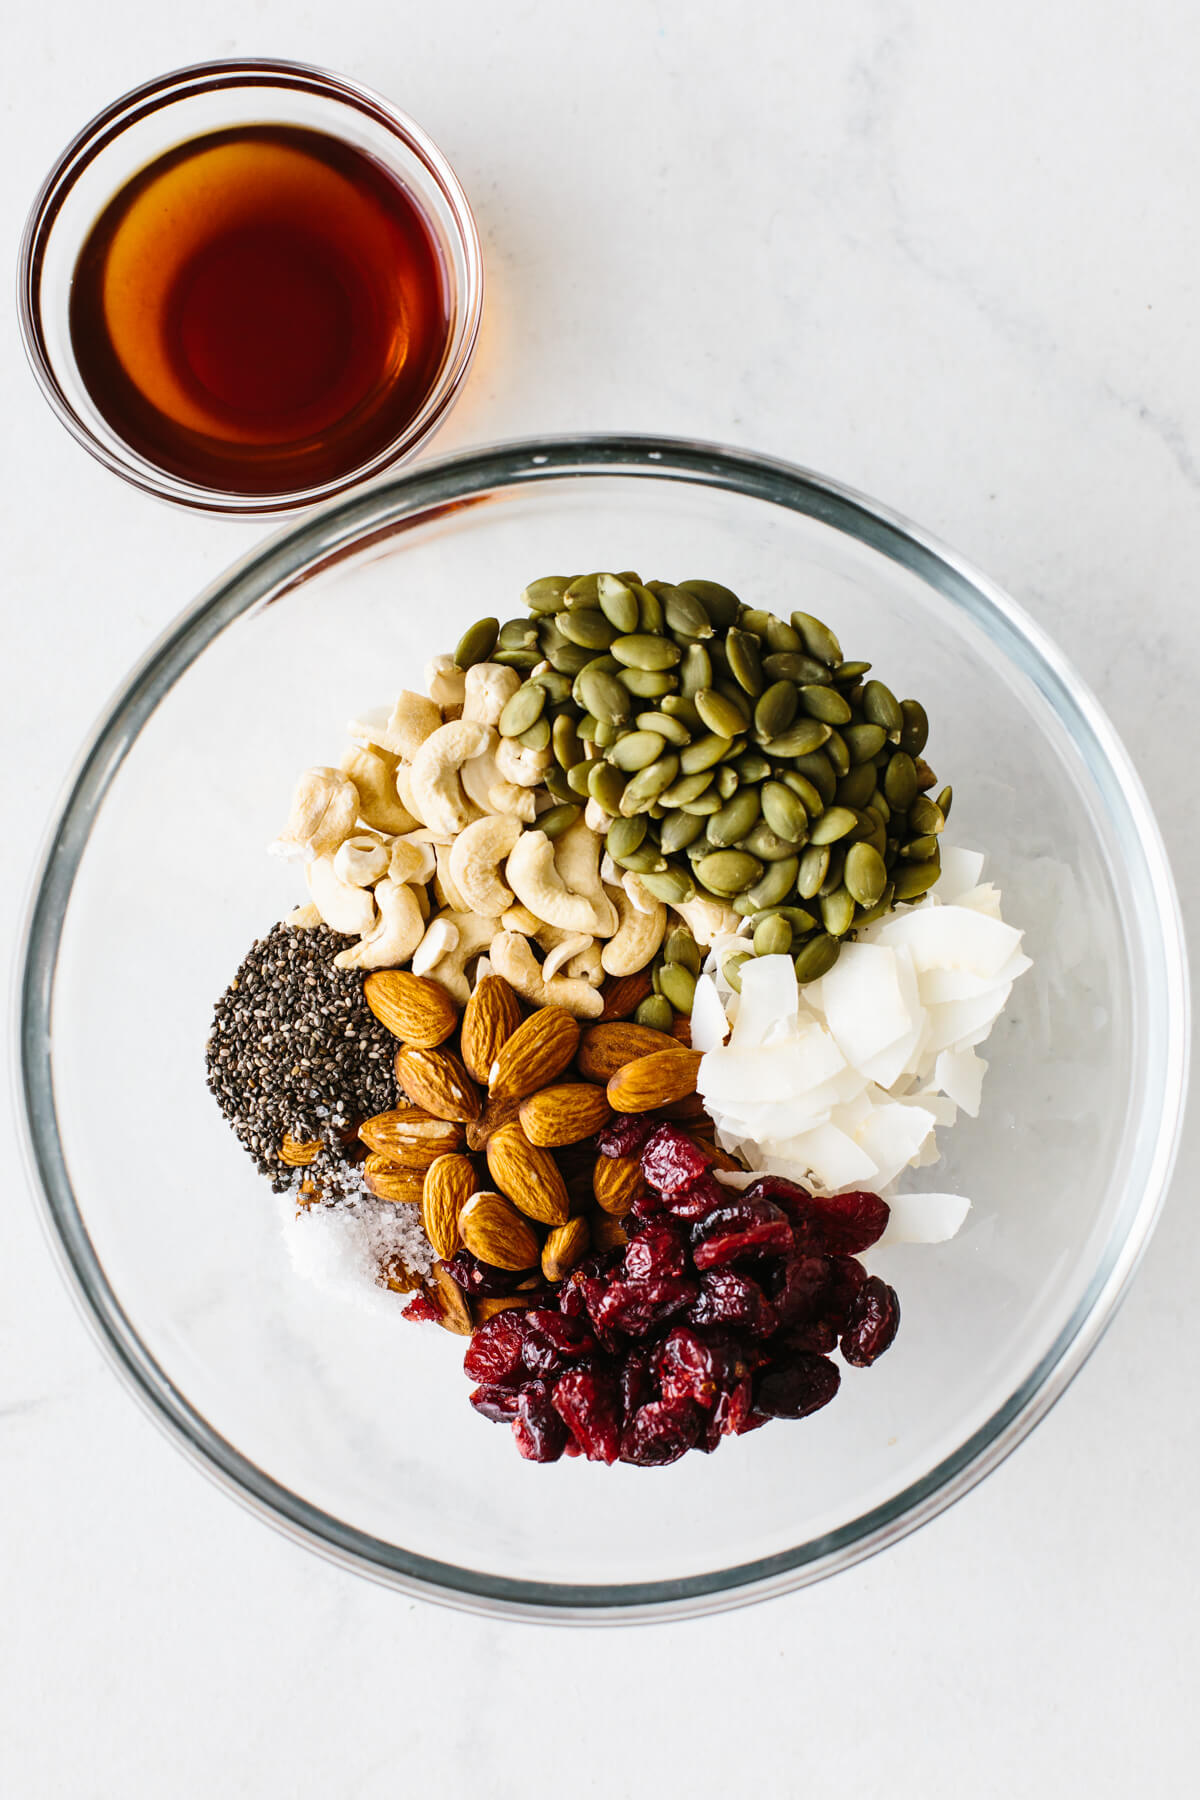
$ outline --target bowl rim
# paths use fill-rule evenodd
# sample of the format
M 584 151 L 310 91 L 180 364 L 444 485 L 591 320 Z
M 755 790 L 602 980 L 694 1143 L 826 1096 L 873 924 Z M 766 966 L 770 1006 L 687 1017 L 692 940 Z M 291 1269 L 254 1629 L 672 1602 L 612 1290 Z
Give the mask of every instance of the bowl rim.
M 1189 991 L 1182 919 L 1160 830 L 1127 753 L 1101 708 L 1051 640 L 996 584 L 907 518 L 838 482 L 777 459 L 692 439 L 611 434 L 511 441 L 428 462 L 304 516 L 235 563 L 166 629 L 117 691 L 87 741 L 65 786 L 31 885 L 14 992 L 16 1110 L 27 1167 L 46 1233 L 73 1298 L 113 1366 L 156 1424 L 217 1484 L 294 1541 L 405 1593 L 489 1616 L 567 1623 L 627 1623 L 697 1616 L 780 1595 L 859 1562 L 931 1520 L 1000 1464 L 1066 1390 L 1109 1324 L 1149 1241 L 1170 1179 L 1182 1123 L 1189 1054 Z M 991 1416 L 920 1480 L 835 1531 L 785 1552 L 698 1576 L 610 1585 L 515 1580 L 418 1556 L 351 1528 L 271 1479 L 199 1416 L 142 1343 L 105 1276 L 73 1193 L 56 1125 L 50 1028 L 56 957 L 67 903 L 93 818 L 145 719 L 207 645 L 237 619 L 279 597 L 313 571 L 447 512 L 485 503 L 499 489 L 576 477 L 616 476 L 714 487 L 796 510 L 846 532 L 935 584 L 944 599 L 969 611 L 1002 649 L 1023 651 L 1025 669 L 1071 730 L 1120 825 L 1122 811 L 1143 864 L 1136 874 L 1161 953 L 1160 1013 L 1151 1049 L 1161 1063 L 1161 1102 L 1140 1138 L 1141 1190 L 1123 1241 L 1110 1240 L 1075 1313 L 1025 1380 Z
M 161 501 L 203 514 L 247 520 L 273 520 L 332 499 L 414 456 L 441 426 L 464 384 L 476 350 L 482 318 L 485 281 L 480 235 L 469 200 L 447 157 L 419 124 L 372 87 L 316 65 L 280 59 L 242 57 L 209 60 L 172 69 L 123 93 L 87 122 L 55 159 L 32 202 L 23 227 L 16 267 L 16 301 L 20 336 L 29 366 L 47 403 L 69 434 L 110 472 Z M 422 404 L 405 430 L 358 467 L 310 488 L 252 495 L 204 487 L 169 473 L 122 444 L 118 452 L 96 435 L 64 390 L 45 341 L 39 308 L 44 247 L 60 210 L 76 179 L 106 147 L 142 118 L 198 95 L 242 87 L 312 93 L 363 113 L 406 146 L 444 196 L 467 274 L 461 289 L 451 270 L 448 276 L 453 303 L 444 362 Z

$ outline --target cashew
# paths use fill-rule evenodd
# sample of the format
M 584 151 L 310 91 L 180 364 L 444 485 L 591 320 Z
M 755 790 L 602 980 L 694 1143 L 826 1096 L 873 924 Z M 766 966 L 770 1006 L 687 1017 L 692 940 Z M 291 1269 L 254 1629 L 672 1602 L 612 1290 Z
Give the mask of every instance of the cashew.
M 312 899 L 325 923 L 338 932 L 355 936 L 369 932 L 376 924 L 376 904 L 370 890 L 341 881 L 335 871 L 333 855 L 325 855 L 310 863 L 306 869 L 306 878 Z
M 425 975 L 444 957 L 452 953 L 457 946 L 460 934 L 457 927 L 444 917 L 440 917 L 431 923 L 413 954 L 410 965 L 413 974 Z
M 424 921 L 416 895 L 410 887 L 384 877 L 374 891 L 379 908 L 379 919 L 373 930 L 365 934 L 359 943 L 340 952 L 334 959 L 335 966 L 341 969 L 363 968 L 368 969 L 393 968 L 407 961 L 424 934 Z
M 605 836 L 612 822 L 612 816 L 592 797 L 588 797 L 583 817 L 588 829 L 600 837 Z M 605 880 L 609 879 L 606 875 Z
M 601 945 L 594 939 L 586 948 L 572 956 L 566 965 L 566 974 L 573 979 L 582 979 L 595 988 L 599 988 L 605 980 L 601 957 Z
M 559 943 L 547 953 L 543 960 L 542 967 L 543 978 L 548 980 L 558 974 L 571 960 L 587 950 L 595 941 L 589 934 L 575 933 L 562 936 Z
M 497 920 L 484 918 L 469 912 L 448 911 L 439 915 L 435 922 L 444 921 L 457 929 L 458 937 L 455 947 L 425 972 L 428 977 L 437 981 L 463 1006 L 470 997 L 471 984 L 466 975 L 466 964 L 488 948 L 496 931 Z
M 559 975 L 546 980 L 527 938 L 514 933 L 500 932 L 492 940 L 489 954 L 494 971 L 503 976 L 520 995 L 536 1007 L 559 1005 L 579 1018 L 597 1018 L 602 1011 L 604 1003 L 601 994 L 584 980 L 575 980 Z
M 630 975 L 644 968 L 657 952 L 665 936 L 667 915 L 665 906 L 655 900 L 652 911 L 644 911 L 637 907 L 624 889 L 610 890 L 620 918 L 618 930 L 603 947 L 601 961 L 606 973 L 615 976 Z
M 412 885 L 412 891 L 415 895 L 422 919 L 426 924 L 430 920 L 431 906 L 428 889 L 425 885 L 418 883 Z
M 319 909 L 310 902 L 297 907 L 285 917 L 283 923 L 293 929 L 304 930 L 313 929 L 322 923 Z
M 270 852 L 288 858 L 309 861 L 335 851 L 353 830 L 359 811 L 359 796 L 353 782 L 339 770 L 323 766 L 306 770 L 294 790 L 289 817 L 283 832 L 269 847 Z
M 674 904 L 673 909 L 688 926 L 699 947 L 707 947 L 718 936 L 738 932 L 743 922 L 737 914 L 720 902 L 703 897 L 698 897 L 693 900 Z
M 496 766 L 501 778 L 520 787 L 533 787 L 539 785 L 551 758 L 550 749 L 534 750 L 520 744 L 513 738 L 500 738 L 496 752 Z
M 418 806 L 412 792 L 411 775 L 411 764 L 400 762 L 394 772 L 394 785 L 401 804 L 412 817 L 417 829 L 425 829 L 425 821 L 421 818 Z
M 391 856 L 391 846 L 375 833 L 357 833 L 347 838 L 338 849 L 334 858 L 334 871 L 341 882 L 358 887 L 369 887 L 388 873 Z
M 452 656 L 443 654 L 433 658 L 424 671 L 426 686 L 433 702 L 441 709 L 443 717 L 457 719 L 462 712 L 465 695 L 465 672 L 458 668 Z
M 606 888 L 615 888 L 621 886 L 624 872 L 606 850 L 601 857 L 600 866 L 600 879 Z
M 400 882 L 425 884 L 434 878 L 436 862 L 433 846 L 419 832 L 395 838 L 392 843 L 388 873 L 392 879 Z
M 625 871 L 622 876 L 620 885 L 633 908 L 641 913 L 654 914 L 661 904 L 649 891 L 642 882 L 637 874 L 631 871 Z
M 522 831 L 521 822 L 510 815 L 492 814 L 470 824 L 459 835 L 450 849 L 448 861 L 450 878 L 465 900 L 468 909 L 485 915 L 498 916 L 513 901 L 513 892 L 500 878 L 497 870 L 513 849 Z
M 536 812 L 537 797 L 530 790 L 503 779 L 497 766 L 496 756 L 500 740 L 495 730 L 487 726 L 488 746 L 481 754 L 464 763 L 461 773 L 463 785 L 469 798 L 485 813 L 505 813 L 514 815 L 526 823 L 532 823 Z
M 595 935 L 608 938 L 617 928 L 618 920 L 614 905 L 603 893 L 599 875 L 601 841 L 587 827 L 583 820 L 577 820 L 560 836 L 555 845 L 555 865 L 566 887 L 573 892 L 593 895 L 598 912 L 603 922 L 598 926 Z
M 432 700 L 423 695 L 406 691 L 401 693 L 390 713 L 383 707 L 371 709 L 359 718 L 348 723 L 347 732 L 350 737 L 410 760 L 427 737 L 442 724 L 442 718 L 438 708 Z
M 575 827 L 570 828 L 555 845 L 541 830 L 526 831 L 518 840 L 506 863 L 506 879 L 518 898 L 536 918 L 567 931 L 607 937 L 616 927 L 616 911 L 604 893 L 593 862 L 590 883 L 579 855 L 569 856 L 566 864 L 556 861 L 555 850 L 562 852 Z M 571 866 L 576 876 L 583 875 L 582 887 L 567 881 L 566 867 Z
M 395 782 L 396 758 L 389 752 L 353 746 L 343 755 L 341 768 L 354 784 L 359 797 L 358 813 L 363 824 L 387 835 L 411 831 L 420 821 L 413 818 L 398 798 Z
M 493 663 L 480 663 L 469 668 L 465 674 L 465 694 L 462 717 L 466 720 L 496 727 L 504 705 L 521 687 L 521 678 L 517 671 L 504 665 Z
M 437 833 L 451 839 L 469 823 L 474 809 L 462 789 L 459 773 L 464 762 L 488 749 L 488 728 L 469 722 L 457 721 L 442 726 L 420 747 L 411 765 L 410 777 L 412 795 L 423 822 Z
M 450 846 L 438 845 L 436 849 L 436 870 L 433 886 L 439 906 L 458 912 L 470 912 L 474 910 L 458 888 L 450 869 Z
M 476 965 L 473 985 L 477 988 L 484 978 L 494 973 L 493 968 L 487 956 L 480 956 Z
M 519 904 L 510 907 L 503 912 L 500 922 L 503 929 L 536 939 L 540 932 L 549 929 L 524 906 Z M 556 935 L 561 942 L 561 933 Z

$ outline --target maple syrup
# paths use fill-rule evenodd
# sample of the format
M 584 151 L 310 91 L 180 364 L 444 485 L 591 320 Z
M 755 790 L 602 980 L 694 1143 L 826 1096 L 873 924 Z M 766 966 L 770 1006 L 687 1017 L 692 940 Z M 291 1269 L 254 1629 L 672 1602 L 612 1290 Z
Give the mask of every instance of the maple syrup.
M 293 492 L 335 481 L 371 459 L 406 429 L 434 384 L 449 336 L 447 284 L 434 233 L 412 196 L 374 159 L 346 142 L 306 128 L 258 125 L 214 132 L 174 148 L 140 171 L 110 202 L 88 235 L 76 266 L 70 306 L 70 337 L 81 378 L 100 414 L 130 448 L 163 470 L 205 488 L 247 495 Z

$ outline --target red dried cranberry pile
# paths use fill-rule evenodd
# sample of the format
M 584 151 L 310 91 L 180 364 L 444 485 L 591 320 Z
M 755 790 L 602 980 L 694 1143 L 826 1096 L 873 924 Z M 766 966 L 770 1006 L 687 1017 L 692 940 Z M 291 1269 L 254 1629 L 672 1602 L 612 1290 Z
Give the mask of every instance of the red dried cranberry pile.
M 890 1209 L 876 1195 L 861 1192 L 820 1199 L 784 1179 L 763 1176 L 740 1194 L 716 1181 L 704 1152 L 676 1126 L 633 1115 L 615 1118 L 595 1140 L 600 1155 L 639 1156 L 649 1189 L 626 1219 L 629 1245 L 585 1260 L 557 1290 L 546 1290 L 530 1310 L 502 1310 L 475 1331 L 463 1365 L 477 1385 L 470 1402 L 487 1418 L 510 1423 L 521 1455 L 538 1462 L 582 1454 L 592 1460 L 661 1467 L 694 1448 L 711 1453 L 725 1434 L 741 1434 L 776 1418 L 799 1419 L 827 1404 L 838 1390 L 841 1372 L 828 1355 L 838 1346 L 846 1363 L 865 1368 L 890 1346 L 899 1324 L 897 1294 L 855 1259 L 882 1234 Z M 503 1275 L 463 1256 L 446 1266 L 468 1293 L 504 1292 Z

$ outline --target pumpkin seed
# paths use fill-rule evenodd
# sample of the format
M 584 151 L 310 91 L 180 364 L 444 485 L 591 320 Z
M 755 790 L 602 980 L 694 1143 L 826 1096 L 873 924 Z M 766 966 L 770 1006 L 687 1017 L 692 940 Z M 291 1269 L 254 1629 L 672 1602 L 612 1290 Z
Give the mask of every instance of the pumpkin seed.
M 763 817 L 771 829 L 780 838 L 796 844 L 808 826 L 808 814 L 800 798 L 791 788 L 780 781 L 771 780 L 763 784 L 761 799 Z
M 680 810 L 687 815 L 705 818 L 720 810 L 722 801 L 715 788 L 710 785 L 709 789 L 692 801 L 681 803 Z
M 732 849 L 720 849 L 702 857 L 696 865 L 696 874 L 705 887 L 715 894 L 727 896 L 743 892 L 761 878 L 763 872 L 762 865 L 756 858 L 744 852 Z
M 589 713 L 600 719 L 615 723 L 623 723 L 629 718 L 631 709 L 629 692 L 621 681 L 611 673 L 588 667 L 583 670 L 578 677 L 580 696 Z
M 743 690 L 752 696 L 760 695 L 765 685 L 759 654 L 759 646 L 757 638 L 748 632 L 732 626 L 727 633 L 725 640 L 725 652 L 731 674 Z
M 867 721 L 881 726 L 892 741 L 898 744 L 904 723 L 902 709 L 892 691 L 881 681 L 873 679 L 865 684 L 862 697 L 862 709 Z
M 924 758 L 919 757 L 914 760 L 918 791 L 926 791 L 934 786 L 937 778 L 933 770 Z
M 616 628 L 601 611 L 583 607 L 559 615 L 558 626 L 563 637 L 569 642 L 582 647 L 595 650 L 607 650 L 618 635 Z
M 843 658 L 839 643 L 831 629 L 815 616 L 802 611 L 791 613 L 791 624 L 800 636 L 808 654 L 830 668 L 842 663 Z
M 711 772 L 707 769 L 693 774 L 685 774 L 675 781 L 660 797 L 666 806 L 680 806 L 698 798 L 709 788 L 713 779 Z
M 675 1012 L 685 1016 L 690 1016 L 695 995 L 696 977 L 689 969 L 678 963 L 666 963 L 659 969 L 659 982 L 661 995 L 669 1001 Z
M 762 639 L 771 616 L 765 609 L 742 605 L 736 624 L 741 629 Z
M 824 808 L 825 802 L 821 793 L 812 781 L 795 769 L 782 770 L 779 776 L 780 781 L 798 797 L 810 819 L 820 815 Z
M 644 816 L 639 815 L 626 818 L 615 818 L 606 835 L 605 849 L 615 862 L 623 863 L 625 856 L 636 852 L 646 838 L 648 823 Z
M 640 610 L 637 596 L 629 584 L 617 576 L 606 574 L 600 577 L 598 584 L 598 605 L 604 616 L 618 633 L 631 633 L 637 630 L 640 620 Z
M 629 774 L 646 768 L 659 759 L 665 748 L 665 739 L 655 732 L 636 730 L 623 735 L 606 753 L 607 759 L 618 768 Z
M 673 672 L 652 672 L 629 667 L 622 670 L 620 678 L 630 694 L 637 699 L 658 701 L 671 692 L 675 685 L 676 677 Z
M 829 671 L 823 663 L 801 652 L 773 652 L 762 660 L 763 671 L 768 681 L 789 680 L 795 685 L 830 683 L 832 678 Z
M 826 752 L 820 750 L 794 759 L 794 772 L 810 782 L 817 791 L 823 805 L 831 804 L 835 800 L 837 777 Z M 810 809 L 810 816 L 815 809 Z
M 711 688 L 713 677 L 713 665 L 711 656 L 707 648 L 700 644 L 691 644 L 684 652 L 681 660 L 680 677 L 681 695 L 693 699 L 699 691 Z
M 500 627 L 495 646 L 496 650 L 519 650 L 537 648 L 537 628 L 535 620 L 515 619 L 506 622 Z
M 938 840 L 936 834 L 923 834 L 911 838 L 900 850 L 901 857 L 908 861 L 917 862 L 925 861 L 938 853 Z
M 827 933 L 836 938 L 841 938 L 853 923 L 856 909 L 853 897 L 843 885 L 834 892 L 820 901 L 822 922 Z
M 657 994 L 649 996 L 639 1004 L 634 1014 L 635 1022 L 648 1028 L 670 1034 L 674 1020 L 674 1013 L 669 1001 Z
M 523 674 L 529 674 L 536 666 L 541 659 L 538 649 L 526 649 L 498 650 L 493 653 L 492 661 L 502 666 L 511 667 Z
M 855 686 L 872 667 L 871 662 L 861 661 L 844 661 L 836 666 L 833 670 L 833 679 L 839 685 Z
M 587 791 L 589 795 L 612 816 L 624 811 L 626 784 L 619 771 L 606 761 L 598 760 L 588 765 Z
M 892 908 L 894 896 L 894 885 L 890 880 L 885 887 L 881 896 L 874 906 L 858 913 L 855 922 L 856 930 L 881 918 Z
M 667 862 L 652 838 L 648 838 L 642 848 L 626 856 L 621 863 L 622 867 L 640 876 L 665 873 L 668 868 Z
M 546 702 L 545 689 L 533 682 L 527 682 L 505 703 L 499 717 L 498 728 L 501 735 L 508 737 L 518 737 L 540 719 Z
M 571 792 L 583 797 L 589 796 L 590 792 L 589 780 L 591 768 L 604 765 L 582 761 L 572 767 L 567 773 L 566 778 L 568 787 Z
M 700 601 L 714 627 L 724 629 L 736 623 L 740 606 L 738 596 L 721 584 L 705 580 L 687 580 L 677 585 L 684 591 L 692 595 Z
M 706 834 L 709 843 L 718 848 L 727 848 L 736 844 L 749 833 L 759 818 L 760 803 L 758 791 L 752 787 L 747 790 L 736 794 L 716 813 L 709 818 Z
M 872 722 L 848 726 L 843 734 L 851 765 L 870 761 L 883 747 L 887 740 L 887 734 L 883 726 Z
M 803 985 L 820 978 L 832 969 L 840 953 L 840 939 L 826 934 L 821 934 L 807 940 L 793 961 L 798 984 Z
M 677 748 L 681 748 L 690 742 L 690 733 L 687 728 L 680 720 L 662 712 L 649 711 L 638 714 L 635 722 L 639 730 L 654 732 Z
M 764 821 L 760 821 L 739 844 L 739 848 L 745 848 L 749 853 L 765 862 L 783 861 L 794 855 L 798 847 L 798 840 L 781 838 Z
M 526 586 L 521 595 L 521 601 L 532 611 L 539 614 L 550 614 L 559 611 L 565 603 L 564 596 L 573 578 L 553 576 L 538 579 Z
M 679 810 L 670 814 L 663 820 L 660 837 L 662 852 L 668 856 L 684 851 L 704 833 L 704 819 Z
M 916 757 L 923 751 L 928 739 L 929 725 L 927 713 L 921 703 L 912 699 L 906 699 L 900 702 L 902 721 L 900 740 L 900 748 L 911 757 Z
M 566 589 L 563 597 L 566 608 L 594 608 L 597 604 L 599 595 L 600 573 L 591 573 L 575 577 Z
M 579 761 L 583 753 L 576 722 L 568 712 L 558 714 L 553 723 L 551 738 L 554 757 L 561 769 L 569 769 Z
M 831 859 L 831 851 L 827 845 L 810 845 L 801 856 L 796 881 L 796 888 L 802 898 L 811 899 L 816 897 L 827 876 Z
M 692 933 L 687 927 L 680 925 L 668 933 L 663 948 L 664 959 L 669 963 L 681 964 L 697 976 L 700 972 L 702 961 L 700 950 Z
M 698 598 L 678 587 L 666 585 L 657 592 L 662 606 L 666 628 L 677 636 L 693 640 L 710 638 L 713 634 L 713 625 L 706 610 Z
M 705 688 L 694 695 L 694 704 L 702 722 L 709 731 L 724 739 L 731 739 L 745 728 L 746 722 L 739 708 L 729 699 L 712 688 Z
M 767 909 L 763 909 L 757 914 L 752 916 L 752 925 L 756 928 L 764 917 L 781 916 L 789 923 L 795 935 L 803 935 L 816 928 L 817 922 L 813 914 L 808 910 L 792 905 L 777 905 Z
M 574 678 L 586 667 L 596 653 L 592 650 L 587 649 L 569 642 L 558 633 L 558 641 L 548 648 L 543 647 L 543 654 L 553 669 Z
M 635 774 L 625 787 L 621 798 L 620 811 L 625 816 L 649 806 L 672 783 L 679 771 L 679 757 L 673 753 L 667 753 Z
M 527 729 L 517 735 L 516 741 L 524 747 L 537 751 L 545 750 L 550 747 L 551 735 L 551 723 L 548 717 L 543 716 Z
M 575 804 L 563 804 L 549 809 L 537 817 L 536 828 L 552 840 L 556 839 L 581 817 L 583 809 Z
M 559 766 L 553 763 L 547 767 L 542 779 L 548 791 L 557 802 L 567 804 L 573 803 L 574 795 L 567 781 L 565 771 Z
M 873 907 L 878 901 L 887 883 L 887 871 L 881 854 L 870 843 L 860 842 L 853 845 L 847 853 L 843 877 L 846 888 L 855 902 L 864 907 Z
M 849 723 L 852 717 L 851 707 L 845 697 L 832 686 L 811 684 L 798 689 L 799 705 L 808 716 L 833 726 L 841 726 Z
M 867 809 L 875 813 L 880 820 L 885 826 L 891 821 L 891 808 L 883 792 L 876 786 L 867 805 Z
M 871 762 L 853 765 L 846 775 L 840 778 L 837 785 L 836 798 L 839 804 L 857 810 L 865 807 L 876 790 L 876 770 Z
M 942 789 L 937 798 L 936 805 L 941 812 L 944 821 L 949 818 L 953 797 L 953 787 L 948 785 Z
M 740 994 L 742 987 L 742 968 L 751 958 L 751 952 L 741 952 L 728 954 L 721 962 L 721 972 L 726 982 L 733 991 Z
M 684 904 L 695 897 L 695 884 L 682 870 L 669 867 L 663 871 L 643 874 L 640 878 L 643 886 L 657 899 L 665 904 L 676 905 Z
M 713 734 L 709 734 L 690 744 L 680 752 L 679 760 L 680 768 L 686 776 L 713 768 L 730 754 L 733 740 L 728 737 Z
M 794 722 L 798 708 L 798 694 L 794 683 L 782 679 L 771 684 L 758 699 L 754 713 L 754 725 L 757 736 L 763 740 L 770 740 L 788 729 Z
M 768 756 L 786 759 L 811 754 L 826 744 L 831 736 L 831 727 L 821 722 L 808 718 L 798 720 L 775 738 L 767 741 L 763 746 Z
M 750 910 L 756 912 L 781 902 L 792 892 L 799 868 L 799 858 L 794 855 L 771 863 L 760 880 L 738 899 L 750 901 Z
M 829 739 L 825 747 L 827 755 L 837 777 L 842 778 L 847 774 L 851 765 L 851 754 L 845 738 L 837 728 L 831 728 Z
M 768 650 L 772 653 L 801 653 L 803 649 L 803 642 L 794 628 L 778 617 L 768 614 L 763 634 Z
M 499 630 L 499 621 L 494 618 L 484 618 L 475 622 L 461 637 L 454 653 L 454 660 L 457 667 L 464 670 L 488 660 L 496 646 Z
M 826 898 L 842 885 L 845 856 L 845 844 L 841 843 L 830 847 L 830 862 L 825 878 L 818 892 L 820 898 Z
M 609 647 L 612 654 L 624 667 L 647 672 L 660 673 L 678 664 L 681 658 L 680 647 L 671 640 L 645 632 L 615 638 Z
M 738 790 L 739 780 L 736 771 L 728 763 L 716 769 L 715 778 L 715 787 L 723 802 L 730 800 Z
M 940 859 L 936 855 L 929 860 L 901 865 L 895 870 L 895 899 L 899 901 L 913 901 L 933 887 L 940 875 Z
M 651 634 L 660 633 L 664 626 L 664 616 L 660 600 L 649 584 L 635 584 L 633 590 L 638 600 L 639 610 L 638 631 Z
M 916 797 L 919 790 L 917 770 L 912 756 L 903 750 L 898 750 L 890 759 L 884 772 L 883 791 L 890 805 L 900 811 L 906 811 Z
M 673 694 L 665 697 L 662 701 L 659 711 L 675 719 L 687 729 L 693 735 L 702 728 L 693 700 L 682 694 Z
M 731 765 L 736 771 L 740 782 L 744 784 L 756 783 L 765 779 L 771 772 L 771 765 L 758 751 L 745 751 L 734 758 Z
M 548 706 L 561 707 L 569 701 L 572 695 L 573 683 L 564 675 L 550 668 L 537 670 L 531 678 L 532 682 L 544 690 Z
M 594 741 L 597 747 L 602 750 L 606 749 L 616 742 L 621 732 L 621 728 L 614 724 L 607 721 L 598 721 L 596 725 Z
M 792 948 L 793 934 L 791 925 L 781 915 L 773 915 L 765 918 L 755 927 L 752 940 L 756 957 L 778 954 L 789 954 Z
M 918 794 L 909 807 L 908 821 L 910 830 L 919 835 L 930 834 L 937 835 L 944 829 L 945 821 L 944 814 L 934 801 L 924 794 Z

